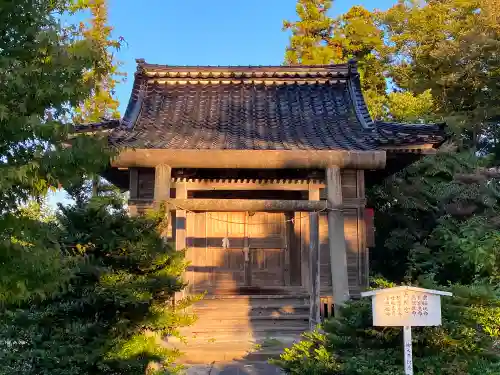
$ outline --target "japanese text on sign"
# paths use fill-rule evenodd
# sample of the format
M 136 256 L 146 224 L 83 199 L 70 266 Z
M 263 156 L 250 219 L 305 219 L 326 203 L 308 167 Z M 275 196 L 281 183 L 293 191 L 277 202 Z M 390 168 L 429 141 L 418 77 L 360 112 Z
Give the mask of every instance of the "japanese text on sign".
M 407 290 L 390 293 L 386 293 L 374 296 L 373 305 L 374 325 L 379 326 L 426 326 L 439 325 L 441 322 L 441 309 L 439 296 L 425 293 Z

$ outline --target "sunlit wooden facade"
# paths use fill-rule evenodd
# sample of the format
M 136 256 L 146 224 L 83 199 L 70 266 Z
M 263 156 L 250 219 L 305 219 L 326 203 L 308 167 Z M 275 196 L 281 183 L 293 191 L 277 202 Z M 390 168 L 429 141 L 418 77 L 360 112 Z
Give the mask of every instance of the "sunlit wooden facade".
M 129 106 L 122 120 L 97 123 L 94 130 L 109 130 L 109 142 L 121 148 L 120 154 L 112 161 L 107 177 L 131 192 L 129 206 L 132 214 L 140 214 L 157 203 L 166 202 L 171 216 L 169 236 L 178 250 L 187 249 L 187 258 L 191 263 L 186 274 L 189 292 L 207 291 L 208 296 L 293 296 L 310 299 L 309 320 L 315 322 L 319 315 L 318 297 L 333 297 L 333 301 L 341 303 L 351 296 L 357 296 L 367 286 L 369 269 L 368 242 L 372 229 L 367 226 L 365 188 L 418 159 L 423 154 L 430 153 L 444 141 L 443 125 L 407 125 L 373 121 L 368 113 L 360 88 L 359 74 L 355 63 L 327 66 L 191 67 L 148 64 L 139 59 Z

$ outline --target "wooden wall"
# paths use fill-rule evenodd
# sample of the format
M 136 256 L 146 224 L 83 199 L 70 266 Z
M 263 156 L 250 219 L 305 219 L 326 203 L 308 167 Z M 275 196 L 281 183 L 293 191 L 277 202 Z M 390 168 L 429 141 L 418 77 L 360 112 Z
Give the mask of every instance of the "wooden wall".
M 342 170 L 342 191 L 344 202 L 349 202 L 349 207 L 344 209 L 344 218 L 345 236 L 347 247 L 347 256 L 349 280 L 349 284 L 352 295 L 357 296 L 368 284 L 368 252 L 366 240 L 365 205 L 364 172 L 360 170 Z M 286 230 L 293 232 L 292 241 L 294 241 L 299 252 L 290 258 L 290 275 L 291 285 L 301 285 L 305 288 L 309 288 L 310 284 L 309 277 L 309 215 L 304 212 L 292 214 L 294 220 L 293 225 Z M 331 293 L 331 271 L 328 240 L 328 226 L 326 213 L 321 213 L 319 223 L 321 272 L 321 295 L 327 295 Z M 137 197 L 130 197 L 133 199 L 152 200 L 154 189 L 154 169 L 137 169 Z M 320 189 L 320 199 L 326 199 L 326 189 Z
M 358 207 L 354 206 L 344 209 L 344 230 L 346 242 L 349 283 L 350 291 L 353 296 L 359 296 L 360 292 L 368 286 L 368 251 L 366 245 L 366 227 L 364 219 L 365 199 L 363 171 L 349 170 L 342 170 L 342 192 L 344 200 L 359 202 Z M 321 213 L 319 221 L 320 249 L 320 273 L 321 295 L 331 295 L 332 282 L 328 237 L 328 222 L 326 213 Z M 301 242 L 302 284 L 308 288 L 310 284 L 308 269 L 309 251 L 309 215 L 304 213 L 295 213 L 296 226 L 295 231 Z M 326 189 L 320 189 L 320 199 L 326 199 Z

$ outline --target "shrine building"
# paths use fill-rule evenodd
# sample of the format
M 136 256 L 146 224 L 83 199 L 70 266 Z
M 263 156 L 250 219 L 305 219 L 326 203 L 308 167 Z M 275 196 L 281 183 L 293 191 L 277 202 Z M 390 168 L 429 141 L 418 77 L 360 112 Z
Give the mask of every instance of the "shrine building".
M 205 299 L 195 307 L 201 314 L 198 332 L 227 331 L 254 338 L 279 332 L 280 337 L 297 334 L 319 320 L 319 314 L 330 314 L 331 307 L 358 296 L 367 288 L 369 271 L 369 247 L 373 245 L 373 230 L 366 206 L 365 189 L 416 161 L 424 155 L 433 153 L 445 140 L 444 125 L 403 124 L 375 121 L 370 117 L 361 90 L 359 73 L 355 62 L 321 66 L 184 66 L 153 65 L 139 58 L 129 103 L 123 118 L 92 125 L 91 131 L 107 131 L 109 142 L 120 150 L 106 173 L 108 179 L 130 193 L 129 208 L 132 215 L 139 215 L 160 203 L 165 203 L 171 217 L 169 231 L 165 234 L 178 250 L 185 250 L 189 266 L 186 272 L 187 293 L 207 292 Z

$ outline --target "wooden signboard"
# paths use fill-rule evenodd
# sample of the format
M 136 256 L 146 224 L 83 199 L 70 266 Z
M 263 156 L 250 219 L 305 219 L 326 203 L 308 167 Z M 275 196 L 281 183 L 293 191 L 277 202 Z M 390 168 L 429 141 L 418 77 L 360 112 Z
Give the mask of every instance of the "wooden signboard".
M 373 326 L 399 326 L 404 327 L 404 341 L 405 375 L 413 375 L 412 347 L 411 330 L 411 326 L 436 326 L 441 325 L 441 296 L 452 296 L 453 293 L 407 286 L 375 290 L 361 293 L 363 297 L 372 297 Z

